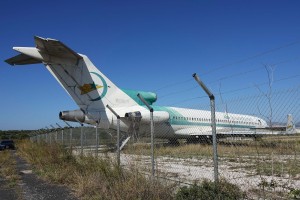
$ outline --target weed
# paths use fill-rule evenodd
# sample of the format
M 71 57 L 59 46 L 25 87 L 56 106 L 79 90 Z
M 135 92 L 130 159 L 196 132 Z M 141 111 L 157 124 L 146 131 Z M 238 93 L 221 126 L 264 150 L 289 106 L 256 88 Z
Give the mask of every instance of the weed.
M 109 157 L 98 159 L 92 156 L 82 156 L 76 157 L 69 151 L 56 144 L 49 145 L 45 144 L 39 144 L 27 142 L 23 142 L 19 148 L 22 155 L 35 166 L 35 170 L 39 172 L 40 175 L 46 179 L 56 183 L 66 184 L 74 190 L 77 196 L 83 199 L 155 199 L 172 199 L 174 190 L 172 185 L 163 184 L 156 180 L 152 180 L 139 173 L 139 171 L 135 168 L 128 170 L 123 169 L 117 166 Z
M 215 184 L 214 182 L 208 180 L 204 180 L 200 185 L 194 184 L 193 185 L 189 187 L 185 186 L 180 188 L 176 195 L 176 199 L 179 200 L 192 200 L 196 199 L 201 200 L 205 200 L 226 199 L 231 200 L 246 198 L 246 194 L 242 192 L 240 188 L 239 187 L 228 182 L 223 179 L 221 179 L 219 183 Z
M 13 187 L 16 186 L 17 182 L 20 178 L 20 177 L 17 172 L 16 167 L 16 162 L 12 155 L 12 152 L 8 151 L 1 151 L 0 154 L 0 176 L 8 180 L 8 185 L 9 187 Z
M 300 199 L 300 189 L 293 189 L 295 188 L 291 189 L 288 195 L 289 199 Z
M 262 155 L 269 155 L 273 153 L 275 157 L 275 155 L 293 155 L 297 152 L 300 152 L 300 145 L 299 147 L 300 138 L 299 136 L 291 138 L 285 136 L 279 137 L 281 138 L 266 137 L 259 140 L 251 141 L 232 141 L 220 142 L 218 146 L 218 154 L 220 158 L 229 158 L 233 160 L 245 156 L 257 156 L 257 151 Z M 204 144 L 183 144 L 179 146 L 164 146 L 160 145 L 155 148 L 155 154 L 158 156 L 169 156 L 179 158 L 191 158 L 212 157 L 212 145 Z M 150 155 L 150 145 L 146 144 L 140 144 L 136 145 L 128 145 L 123 153 L 146 155 Z

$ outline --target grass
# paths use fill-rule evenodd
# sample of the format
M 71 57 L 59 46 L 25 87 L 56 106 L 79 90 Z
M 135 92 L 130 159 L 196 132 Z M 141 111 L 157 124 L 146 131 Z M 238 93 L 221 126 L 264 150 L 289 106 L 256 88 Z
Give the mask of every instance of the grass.
M 290 138 L 287 136 L 280 136 L 276 137 L 266 137 L 261 139 L 257 141 L 250 140 L 228 141 L 223 141 L 219 142 L 218 149 L 218 156 L 221 158 L 234 158 L 244 156 L 271 155 L 271 154 L 278 155 L 293 155 L 300 153 L 300 136 L 293 136 Z M 179 146 L 159 146 L 155 148 L 155 152 L 156 156 L 168 156 L 178 158 L 192 158 L 211 157 L 213 156 L 212 152 L 213 152 L 211 144 L 183 144 Z M 140 143 L 142 144 L 128 145 L 124 151 L 124 153 L 146 155 L 150 155 L 150 145 L 145 143 Z
M 4 151 L 0 151 L 0 176 L 8 181 L 8 186 L 10 187 L 14 187 L 16 186 L 18 181 L 20 178 L 20 177 L 17 172 L 16 167 L 16 162 L 14 158 L 13 157 L 12 152 L 6 150 Z
M 45 143 L 32 143 L 28 141 L 25 141 L 19 145 L 19 153 L 34 166 L 37 173 L 44 178 L 54 183 L 58 183 L 66 185 L 72 188 L 76 196 L 82 199 L 149 199 L 173 199 L 174 191 L 173 185 L 163 184 L 156 180 L 152 180 L 139 172 L 136 168 L 132 168 L 129 170 L 125 170 L 119 167 L 108 158 L 97 159 L 91 156 L 75 156 L 68 150 L 57 144 L 49 145 Z
M 282 177 L 288 176 L 295 179 L 298 179 L 300 172 L 300 161 L 299 157 L 300 147 L 300 135 L 294 135 L 292 136 L 278 136 L 264 137 L 257 140 L 224 140 L 219 142 L 218 147 L 218 155 L 220 165 L 225 164 L 236 171 L 239 170 L 244 169 L 252 174 Z M 164 146 L 160 145 L 155 148 L 155 157 L 168 157 L 172 160 L 173 158 L 184 159 L 186 163 L 191 159 L 206 161 L 209 159 L 212 161 L 213 153 L 213 148 L 211 144 L 182 144 L 179 146 Z M 147 144 L 140 143 L 142 144 L 128 145 L 123 153 L 142 155 L 150 155 L 150 146 Z M 212 163 L 207 164 L 212 166 Z
M 175 199 L 175 189 L 169 184 L 165 184 L 157 181 L 153 181 L 143 174 L 141 174 L 137 168 L 133 167 L 128 170 L 120 169 L 111 159 L 107 158 L 96 159 L 92 156 L 82 157 L 76 157 L 69 151 L 56 144 L 49 145 L 45 143 L 37 144 L 27 143 L 21 145 L 20 149 L 23 155 L 32 163 L 36 166 L 36 171 L 46 179 L 56 183 L 66 184 L 73 188 L 77 196 L 83 199 Z M 255 141 L 249 140 L 223 140 L 218 144 L 219 165 L 225 165 L 235 170 L 247 171 L 247 173 L 259 175 L 260 177 L 265 176 L 289 177 L 295 179 L 300 175 L 300 161 L 299 157 L 300 147 L 300 136 L 273 136 L 271 137 L 265 137 Z M 196 163 L 203 165 L 212 166 L 212 145 L 204 144 L 182 144 L 179 146 L 165 146 L 161 144 L 155 147 L 155 156 L 173 160 L 177 158 L 193 165 Z M 145 143 L 140 143 L 136 144 L 128 144 L 122 153 L 136 155 L 136 158 L 143 160 L 145 155 L 150 157 L 150 145 Z M 258 196 L 262 189 L 255 192 Z
M 252 166 L 252 169 L 255 169 L 257 174 L 260 175 L 274 176 L 281 177 L 285 175 L 287 175 L 291 177 L 291 178 L 295 178 L 299 173 L 300 175 L 300 161 L 292 160 L 290 160 L 286 162 L 285 163 L 276 161 L 274 162 L 266 161 L 268 162 L 260 162 L 256 165 Z
M 190 144 L 191 145 L 172 146 L 160 147 L 156 147 L 155 150 L 155 155 L 158 156 L 166 156 L 178 158 L 187 158 L 207 156 L 212 156 L 212 147 L 208 145 Z M 131 154 L 146 155 L 150 155 L 150 145 L 146 144 L 139 144 L 137 145 L 129 145 L 124 149 L 124 153 Z
M 237 186 L 230 183 L 223 179 L 221 179 L 217 185 L 213 182 L 208 180 L 203 180 L 199 185 L 197 184 L 196 183 L 189 187 L 185 186 L 180 188 L 180 189 L 176 195 L 176 200 L 210 200 L 223 199 L 230 200 L 243 199 L 247 199 L 247 197 L 245 193 Z

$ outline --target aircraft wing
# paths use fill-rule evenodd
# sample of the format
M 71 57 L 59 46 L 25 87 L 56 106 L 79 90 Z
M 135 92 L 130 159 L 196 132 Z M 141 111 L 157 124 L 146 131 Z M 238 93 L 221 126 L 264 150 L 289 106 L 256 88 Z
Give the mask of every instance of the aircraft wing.
M 212 135 L 212 130 L 210 126 L 196 126 L 194 127 L 187 128 L 181 129 L 176 131 L 175 134 L 182 135 Z M 220 131 L 224 131 L 224 129 L 222 128 L 217 128 L 217 133 L 218 135 Z M 230 133 L 229 129 L 228 131 L 226 131 L 229 135 Z
M 270 127 L 258 128 L 249 128 L 252 130 L 265 130 L 268 131 L 266 130 L 271 131 L 286 131 L 287 127 L 285 126 L 278 126 L 274 127 Z
M 202 127 L 198 126 L 200 127 L 193 127 L 181 129 L 176 131 L 175 134 L 182 135 L 210 135 L 212 134 L 211 129 L 211 127 Z
M 271 131 L 270 129 L 262 128 L 249 128 L 248 130 L 242 129 L 221 128 L 217 128 L 217 133 L 218 137 L 241 136 L 245 136 L 264 135 L 273 135 L 285 133 L 289 133 L 286 131 L 286 127 L 278 127 L 278 129 L 274 129 Z M 176 131 L 175 134 L 181 135 L 198 136 L 211 136 L 212 132 L 211 127 L 191 127 L 189 128 L 181 129 Z M 294 131 L 291 133 L 295 133 Z
M 273 127 L 257 128 L 251 128 L 251 130 L 253 130 L 257 132 L 257 133 L 262 132 L 260 133 L 265 133 L 267 132 L 275 134 L 274 133 L 274 132 L 276 133 L 293 134 L 299 133 L 299 130 L 294 127 L 296 126 L 281 126 L 279 127 Z

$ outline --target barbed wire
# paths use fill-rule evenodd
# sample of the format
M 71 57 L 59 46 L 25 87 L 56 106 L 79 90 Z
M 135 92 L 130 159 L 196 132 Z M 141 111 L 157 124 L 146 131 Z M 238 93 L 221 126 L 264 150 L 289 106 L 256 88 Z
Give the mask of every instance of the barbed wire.
M 262 82 L 264 83 L 256 84 L 253 86 L 249 86 L 241 88 L 235 89 L 236 90 L 231 90 L 223 92 L 220 93 L 222 94 L 226 94 L 233 93 L 248 89 L 260 86 L 267 85 L 270 83 L 268 82 Z M 292 79 L 299 77 L 300 77 L 300 74 L 296 75 L 294 75 L 292 76 L 286 77 L 279 79 L 273 81 L 273 83 L 279 82 Z
M 265 69 L 263 65 L 262 66 L 253 68 L 252 69 L 241 72 L 226 76 L 224 76 L 216 80 L 207 83 L 213 85 L 217 83 L 221 83 L 219 82 L 222 81 L 233 78 L 238 76 L 247 75 L 250 73 L 257 71 L 263 70 Z M 160 88 L 155 90 L 155 92 L 168 88 L 178 85 L 182 85 L 185 83 L 191 82 L 195 79 L 191 78 L 189 79 L 169 84 L 166 85 Z M 179 93 L 183 93 L 188 92 L 197 88 L 197 86 L 192 86 L 194 87 L 189 87 L 189 88 L 178 91 L 171 92 L 163 95 L 158 98 L 161 99 L 165 98 L 169 96 L 175 95 Z M 279 61 L 273 64 L 270 64 L 270 66 L 276 66 L 294 61 L 300 58 L 300 56 L 296 56 L 298 57 L 292 57 L 294 58 Z M 247 86 L 249 87 L 243 88 L 246 89 L 251 88 L 251 86 Z M 237 91 L 244 90 L 242 89 L 237 89 Z
M 184 83 L 190 82 L 195 79 L 192 78 L 190 78 L 186 80 L 173 83 L 167 84 L 166 85 L 156 89 L 153 91 L 156 92 L 166 88 L 172 87 L 178 85 L 180 85 Z
M 177 105 L 182 103 L 197 99 L 208 98 L 207 96 L 201 96 L 199 97 L 195 97 L 182 100 L 171 104 L 169 105 L 172 106 Z
M 177 95 L 175 94 L 181 93 L 190 92 L 190 91 L 195 89 L 200 87 L 198 86 L 194 86 L 186 89 L 173 92 L 166 94 L 160 97 L 160 99 L 162 99 L 168 96 Z
M 268 83 L 269 82 L 265 82 L 258 84 L 254 85 L 241 88 L 235 89 L 236 90 L 231 90 L 219 93 L 215 94 L 217 95 L 220 95 L 234 93 L 248 89 L 254 88 L 260 86 L 267 85 Z M 186 99 L 170 104 L 171 105 L 173 106 L 176 105 L 193 100 L 198 99 L 200 99 L 208 96 L 201 96 L 199 97 L 194 97 Z M 300 77 L 300 74 L 296 75 L 294 75 L 292 76 L 286 77 L 279 79 L 273 81 L 274 83 L 283 81 L 293 79 L 299 77 Z M 198 86 L 194 88 L 200 87 Z
M 234 74 L 222 77 L 214 81 L 208 82 L 210 84 L 217 83 L 224 80 L 232 78 L 243 75 L 247 75 L 249 73 L 261 70 L 264 70 L 265 68 L 263 64 L 262 66 L 250 69 L 251 70 L 241 72 Z M 296 56 L 298 57 L 290 58 L 292 59 L 282 60 L 276 63 L 272 64 L 268 65 L 272 67 L 275 66 L 279 66 L 277 65 L 288 63 L 292 61 L 296 60 L 300 58 L 300 56 Z
M 286 89 L 279 90 L 275 90 L 271 93 L 274 95 L 277 95 L 289 93 L 294 92 L 300 91 L 300 84 L 295 87 L 290 88 Z M 234 102 L 246 100 L 257 98 L 261 98 L 265 96 L 264 94 L 255 94 L 253 95 L 254 94 L 245 96 L 232 99 L 229 100 L 231 103 Z M 216 105 L 218 105 L 217 103 Z
M 239 60 L 238 61 L 223 65 L 219 67 L 217 67 L 206 72 L 202 73 L 202 76 L 205 76 L 211 73 L 222 69 L 225 68 L 232 66 L 236 64 L 238 64 L 251 60 L 255 58 L 260 57 L 273 52 L 289 47 L 300 43 L 300 41 L 296 41 L 283 45 L 274 48 L 257 54 L 253 56 L 252 56 Z
M 223 102 L 217 100 L 215 105 L 218 112 L 223 112 L 221 111 L 232 113 L 242 113 L 246 114 L 247 113 L 253 115 L 261 115 L 255 111 L 256 107 L 256 106 L 260 105 L 260 107 L 265 108 L 264 113 L 269 112 L 265 109 L 267 108 L 264 94 L 258 93 L 260 94 L 255 94 L 240 96 L 228 99 Z M 286 89 L 278 89 L 273 91 L 273 104 L 277 104 L 280 105 L 275 107 L 274 115 L 279 116 L 277 115 L 282 115 L 282 111 L 288 112 L 294 111 L 294 113 L 298 113 L 299 107 L 299 100 L 300 88 L 300 84 L 296 86 Z M 209 101 L 201 102 L 197 103 L 187 106 L 190 108 L 200 110 L 209 110 L 210 105 Z M 186 101 L 197 99 L 195 98 L 191 98 Z M 281 102 L 291 102 L 287 104 Z M 255 108 L 255 109 L 250 109 L 251 106 Z M 294 117 L 299 117 L 298 114 Z M 284 118 L 281 118 L 281 122 Z

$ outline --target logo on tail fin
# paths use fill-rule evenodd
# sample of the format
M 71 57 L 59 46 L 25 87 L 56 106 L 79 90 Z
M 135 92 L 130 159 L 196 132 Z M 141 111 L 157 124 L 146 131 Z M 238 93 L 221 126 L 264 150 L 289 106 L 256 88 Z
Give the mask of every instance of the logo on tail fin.
M 78 87 L 80 90 L 82 95 L 90 93 L 92 94 L 89 95 L 96 96 L 89 101 L 96 101 L 100 100 L 106 95 L 108 88 L 107 84 L 104 78 L 99 74 L 95 72 L 90 72 L 91 76 L 92 76 L 93 82 L 84 84 L 83 85 Z M 91 93 L 91 92 L 96 91 L 98 92 L 94 93 Z
M 93 82 L 94 83 L 86 84 L 82 85 L 84 86 L 79 86 L 80 92 L 81 90 L 81 95 L 86 94 L 92 91 L 102 88 L 103 86 L 98 85 Z

